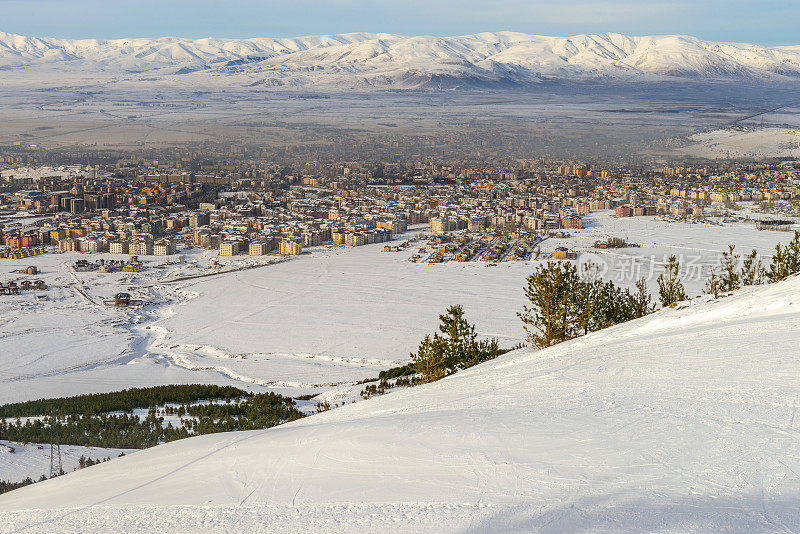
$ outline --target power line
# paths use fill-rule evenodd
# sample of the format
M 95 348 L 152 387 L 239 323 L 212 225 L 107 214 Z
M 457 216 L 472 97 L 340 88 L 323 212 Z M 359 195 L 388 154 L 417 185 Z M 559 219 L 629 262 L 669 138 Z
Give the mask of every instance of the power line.
M 52 478 L 63 474 L 63 470 L 62 459 L 60 449 L 60 445 L 57 428 L 56 412 L 54 407 L 52 414 L 51 425 L 50 454 L 50 478 Z

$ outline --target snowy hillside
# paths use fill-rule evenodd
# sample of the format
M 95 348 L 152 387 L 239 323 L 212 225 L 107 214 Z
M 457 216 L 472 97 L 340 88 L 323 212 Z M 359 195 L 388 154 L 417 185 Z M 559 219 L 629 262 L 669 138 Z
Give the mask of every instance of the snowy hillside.
M 800 74 L 800 47 L 767 47 L 751 44 L 710 42 L 679 35 L 634 37 L 611 33 L 568 37 L 549 37 L 510 32 L 498 32 L 456 37 L 409 36 L 361 33 L 285 38 L 217 39 L 187 39 L 167 37 L 154 39 L 78 40 L 27 37 L 0 32 L 0 69 L 29 70 L 41 74 L 60 72 L 132 77 L 141 76 L 241 76 L 244 84 L 272 87 L 330 87 L 345 86 L 385 88 L 448 88 L 470 86 L 505 86 L 538 83 L 546 79 L 585 79 L 656 80 L 665 78 L 720 79 L 752 78 L 796 81 Z
M 50 476 L 50 444 L 25 444 L 0 440 L 0 479 L 12 482 L 19 482 L 28 477 L 37 481 L 42 475 Z M 102 460 L 108 458 L 117 458 L 121 453 L 130 454 L 139 451 L 135 449 L 120 449 L 89 447 L 70 445 L 60 445 L 62 468 L 65 472 L 71 472 L 79 468 L 80 456 L 94 460 Z
M 208 435 L 171 443 L 0 496 L 1 530 L 60 531 L 323 531 L 585 531 L 789 531 L 800 528 L 800 511 L 795 503 L 800 492 L 800 419 L 796 417 L 800 395 L 800 277 L 782 283 L 754 288 L 711 302 L 701 299 L 538 352 L 522 349 L 440 381 L 340 408 L 266 431 Z

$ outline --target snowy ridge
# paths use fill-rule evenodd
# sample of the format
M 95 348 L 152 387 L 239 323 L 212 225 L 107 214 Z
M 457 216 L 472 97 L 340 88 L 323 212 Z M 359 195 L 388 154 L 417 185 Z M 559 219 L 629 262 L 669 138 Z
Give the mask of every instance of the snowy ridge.
M 383 88 L 454 88 L 467 86 L 522 85 L 549 79 L 585 79 L 656 80 L 665 78 L 736 79 L 746 78 L 794 81 L 800 76 L 800 46 L 768 47 L 753 44 L 710 42 L 687 36 L 629 36 L 613 33 L 564 37 L 549 37 L 510 32 L 493 32 L 455 37 L 409 36 L 363 33 L 283 38 L 224 39 L 142 38 L 106 40 L 91 39 L 77 40 L 28 37 L 0 32 L 0 69 L 42 69 L 69 72 L 87 71 L 115 75 L 244 75 L 251 85 L 306 87 L 337 85 Z
M 264 531 L 279 532 L 327 530 L 362 532 L 371 528 L 393 531 L 637 531 L 793 531 L 800 528 L 800 450 L 798 409 L 800 362 L 800 276 L 781 283 L 748 289 L 717 300 L 702 298 L 541 351 L 520 350 L 429 385 L 403 390 L 263 431 L 208 435 L 174 442 L 0 496 L 1 530 L 42 532 L 115 531 Z

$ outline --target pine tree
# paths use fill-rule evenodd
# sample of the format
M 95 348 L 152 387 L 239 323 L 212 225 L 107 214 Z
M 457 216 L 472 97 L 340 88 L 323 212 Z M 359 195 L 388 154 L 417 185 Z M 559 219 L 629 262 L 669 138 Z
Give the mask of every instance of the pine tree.
M 523 312 L 518 314 L 524 325 L 530 343 L 540 348 L 548 347 L 577 335 L 576 329 L 580 327 L 580 318 L 579 302 L 575 295 L 579 288 L 579 278 L 575 267 L 568 263 L 549 262 L 545 265 L 539 267 L 528 277 L 524 293 L 531 305 L 523 307 Z
M 584 335 L 590 331 L 596 329 L 595 322 L 598 314 L 603 305 L 602 298 L 603 285 L 602 281 L 592 279 L 578 284 L 574 296 L 577 301 L 576 312 L 575 316 L 577 322 L 575 330 Z M 573 334 L 568 337 L 575 337 Z
M 636 291 L 632 296 L 632 305 L 635 318 L 643 317 L 653 311 L 652 298 L 647 288 L 646 280 L 642 278 L 635 283 Z
M 411 353 L 412 363 L 412 367 L 416 373 L 422 375 L 424 383 L 432 382 L 445 376 L 446 372 L 445 363 L 447 352 L 446 342 L 437 333 L 432 336 L 426 335 L 420 345 L 416 354 Z
M 440 323 L 439 329 L 442 334 L 446 347 L 446 354 L 447 362 L 450 367 L 454 367 L 457 363 L 460 355 L 468 353 L 476 343 L 477 334 L 475 333 L 474 326 L 468 323 L 464 317 L 463 307 L 460 305 L 453 305 L 448 308 L 445 314 L 439 315 Z
M 412 361 L 411 368 L 414 372 L 421 375 L 424 382 L 432 382 L 457 371 L 494 358 L 501 353 L 497 339 L 491 339 L 478 341 L 474 326 L 469 323 L 464 317 L 464 311 L 462 305 L 454 305 L 449 307 L 445 313 L 439 316 L 440 321 L 439 330 L 442 335 L 435 333 L 431 336 L 427 335 L 421 343 L 416 354 L 411 354 Z
M 665 273 L 660 274 L 657 280 L 659 287 L 659 296 L 663 307 L 670 306 L 687 298 L 682 283 L 679 278 L 680 270 L 680 265 L 675 255 L 671 255 L 668 259 L 668 263 L 666 268 Z
M 787 246 L 783 247 L 779 244 L 776 245 L 776 252 L 772 259 L 772 261 L 766 274 L 770 282 L 776 282 L 782 280 L 791 275 L 800 272 L 800 232 L 795 231 L 794 238 Z
M 616 288 L 611 281 L 599 284 L 597 292 L 595 296 L 596 301 L 592 315 L 590 325 L 590 330 L 594 331 L 606 328 L 614 324 L 614 318 L 616 305 L 614 301 L 616 297 Z
M 766 275 L 770 282 L 776 282 L 782 280 L 788 276 L 787 264 L 785 251 L 782 248 L 780 243 L 776 245 L 776 251 L 772 258 L 772 260 Z
M 740 287 L 740 274 L 738 270 L 738 265 L 740 256 L 734 253 L 735 245 L 729 245 L 729 251 L 722 253 L 720 265 L 721 271 L 719 278 L 719 291 L 724 292 L 734 291 Z
M 502 353 L 497 340 L 493 338 L 479 341 L 469 348 L 469 349 L 460 359 L 458 368 L 465 369 L 495 358 Z
M 711 274 L 708 280 L 707 279 L 706 285 L 703 290 L 704 293 L 713 295 L 715 299 L 719 298 L 720 286 L 720 279 L 716 272 L 712 270 Z
M 575 288 L 574 295 L 577 300 L 576 312 L 577 326 L 578 333 L 585 335 L 591 330 L 595 329 L 595 320 L 598 313 L 603 304 L 601 300 L 603 287 L 603 283 L 599 276 L 597 266 L 592 263 L 586 263 L 583 267 L 580 280 L 575 283 Z
M 743 286 L 756 285 L 763 283 L 765 272 L 765 270 L 762 265 L 757 250 L 753 249 L 744 259 L 742 269 L 740 276 L 741 282 Z
M 624 290 L 616 285 L 611 281 L 607 281 L 602 286 L 598 296 L 599 303 L 595 311 L 592 330 L 599 330 L 636 318 L 636 298 L 628 290 Z

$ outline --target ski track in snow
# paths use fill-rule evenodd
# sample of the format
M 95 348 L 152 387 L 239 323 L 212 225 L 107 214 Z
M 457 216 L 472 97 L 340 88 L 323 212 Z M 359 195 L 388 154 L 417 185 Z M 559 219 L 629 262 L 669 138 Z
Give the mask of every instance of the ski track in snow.
M 800 372 L 800 276 L 781 283 L 745 289 L 716 300 L 706 297 L 540 351 L 522 349 L 429 385 L 398 391 L 267 430 L 201 436 L 171 443 L 0 496 L 5 532 L 80 531 L 150 532 L 155 526 L 172 531 L 359 531 L 374 529 L 396 532 L 633 531 L 692 532 L 724 531 L 793 532 L 800 529 L 800 511 L 795 502 L 800 493 L 800 428 L 795 418 L 800 388 L 791 378 Z

